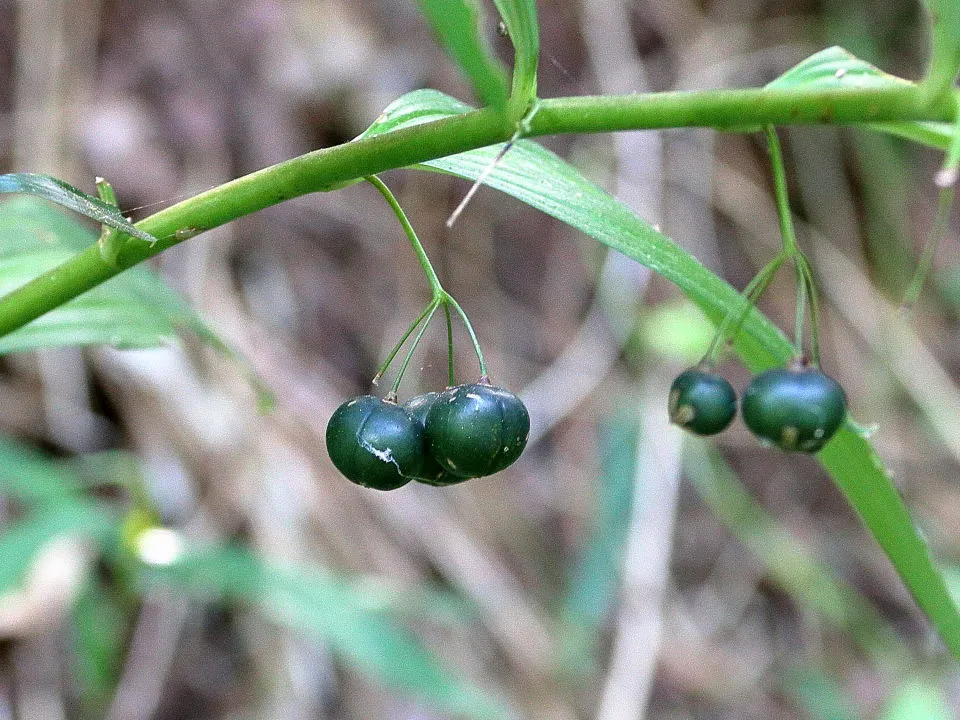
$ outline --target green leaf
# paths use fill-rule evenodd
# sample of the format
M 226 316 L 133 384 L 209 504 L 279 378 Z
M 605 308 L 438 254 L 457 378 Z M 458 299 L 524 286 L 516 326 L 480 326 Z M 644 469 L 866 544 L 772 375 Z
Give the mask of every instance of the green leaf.
M 825 89 L 902 87 L 912 85 L 909 81 L 887 73 L 855 56 L 843 48 L 835 46 L 818 52 L 798 64 L 768 84 L 767 88 L 792 88 L 803 87 Z M 946 149 L 953 138 L 954 130 L 951 123 L 923 122 L 867 123 L 871 129 L 905 138 L 928 146 Z
M 82 494 L 85 484 L 73 467 L 6 438 L 0 436 L 0 499 L 12 500 L 25 511 L 15 522 L 0 526 L 0 592 L 7 590 L 22 580 L 24 573 L 39 549 L 55 537 L 79 535 L 103 544 L 113 536 L 119 524 L 117 517 L 106 505 L 93 503 Z
M 122 669 L 129 622 L 123 605 L 110 593 L 95 580 L 88 580 L 76 599 L 72 611 L 72 666 L 79 698 L 85 717 L 103 717 Z
M 0 534 L 0 593 L 9 591 L 21 582 L 30 564 L 39 550 L 53 539 L 59 537 L 80 537 L 89 539 L 100 545 L 109 541 L 115 534 L 118 522 L 115 516 L 103 508 L 78 498 L 73 502 L 47 506 L 25 514 L 14 523 L 7 525 Z
M 418 639 L 383 612 L 381 604 L 370 605 L 367 592 L 358 593 L 353 586 L 314 567 L 280 567 L 263 561 L 244 549 L 229 547 L 190 550 L 172 565 L 144 569 L 145 577 L 170 585 L 199 598 L 214 592 L 259 607 L 262 612 L 280 624 L 312 635 L 328 644 L 356 668 L 416 697 L 440 711 L 460 717 L 493 720 L 513 717 L 501 704 L 473 685 L 454 676 Z
M 153 347 L 175 339 L 178 330 L 191 329 L 207 340 L 212 333 L 181 298 L 146 267 L 141 266 L 127 271 L 17 330 L 0 338 L 0 354 L 55 346 L 106 344 L 121 347 Z M 96 240 L 92 232 L 72 218 L 36 198 L 14 198 L 0 204 L 0 294 L 4 294 L 21 286 L 47 270 L 51 270 Z
M 515 50 L 515 56 L 512 95 L 521 104 L 523 109 L 536 98 L 537 78 L 537 68 L 539 53 L 539 28 L 535 0 L 493 0 L 502 18 Z
M 931 683 L 919 680 L 909 680 L 901 685 L 895 692 L 894 696 L 879 716 L 879 720 L 949 720 L 956 717 L 945 699 L 942 691 Z
M 30 506 L 41 504 L 57 504 L 71 501 L 83 487 L 69 468 L 57 465 L 44 456 L 7 438 L 0 437 L 0 496 L 16 500 Z
M 60 180 L 49 176 L 30 173 L 0 174 L 0 193 L 24 193 L 33 195 L 67 208 L 94 220 L 152 244 L 158 242 L 157 238 L 137 228 L 121 214 L 119 209 Z
M 837 679 L 828 675 L 821 669 L 807 665 L 790 670 L 780 682 L 784 690 L 805 713 L 810 720 L 858 720 L 858 715 L 855 710 L 855 704 L 845 694 Z
M 551 152 L 530 141 L 518 141 L 486 178 L 486 183 L 566 223 L 653 270 L 673 283 L 716 323 L 732 310 L 744 307 L 741 295 L 663 234 L 638 217 L 617 200 L 585 179 L 577 170 Z M 893 564 L 909 590 L 955 656 L 960 657 L 960 615 L 887 470 L 869 443 L 848 423 L 818 456 Z M 756 372 L 785 362 L 792 356 L 792 346 L 785 336 L 757 310 L 749 313 L 735 347 L 747 367 Z M 422 166 L 474 180 L 490 166 L 500 147 L 491 147 L 431 161 Z M 437 116 L 463 113 L 465 106 L 451 98 L 435 97 Z M 425 95 L 415 96 L 416 122 L 421 122 L 427 114 Z M 403 115 L 404 97 L 393 103 L 385 114 Z M 378 134 L 375 126 L 367 134 Z
M 429 122 L 470 111 L 474 108 L 448 95 L 433 89 L 421 89 L 410 92 L 388 106 L 371 126 L 359 135 L 357 139 L 381 135 L 399 129 Z
M 860 59 L 841 47 L 834 46 L 818 52 L 802 61 L 768 84 L 767 88 L 789 88 L 804 87 L 826 89 L 859 88 L 878 88 L 894 86 L 909 86 L 913 84 L 897 76 L 891 75 Z
M 483 13 L 479 0 L 418 0 L 421 10 L 428 19 L 447 52 L 466 74 L 482 102 L 498 110 L 505 108 L 509 95 L 505 69 L 494 55 L 483 34 Z
M 931 56 L 927 74 L 922 83 L 929 91 L 934 96 L 947 91 L 953 86 L 960 68 L 960 3 L 955 0 L 925 0 L 924 4 L 930 12 Z

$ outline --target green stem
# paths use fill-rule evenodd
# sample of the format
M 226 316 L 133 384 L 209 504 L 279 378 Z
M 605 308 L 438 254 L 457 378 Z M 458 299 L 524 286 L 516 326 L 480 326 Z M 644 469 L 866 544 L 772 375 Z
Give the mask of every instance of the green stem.
M 444 303 L 443 305 L 446 323 L 447 337 L 448 361 L 448 383 L 451 388 L 455 385 L 455 362 L 452 329 L 452 322 L 449 303 Z
M 820 312 L 817 291 L 811 263 L 805 254 L 801 250 L 794 259 L 798 266 L 805 287 L 810 311 L 811 341 L 811 363 L 818 368 L 820 364 L 819 323 Z
M 795 351 L 798 357 L 803 356 L 804 352 L 803 348 L 804 344 L 803 340 L 807 297 L 807 288 L 800 263 L 795 260 L 796 290 L 794 337 L 794 341 Z
M 798 250 L 789 202 L 789 194 L 781 146 L 776 130 L 773 125 L 767 125 L 764 130 L 767 141 L 771 163 L 775 195 L 782 241 L 784 252 L 791 258 L 795 256 Z
M 408 328 L 400 339 L 391 350 L 383 364 L 379 368 L 372 381 L 375 386 L 379 384 L 380 378 L 386 373 L 399 351 L 410 336 L 433 309 L 435 309 L 437 302 L 433 301 L 423 310 L 419 316 Z
M 799 358 L 805 355 L 804 344 L 805 314 L 808 303 L 810 308 L 811 346 L 811 358 L 814 364 L 819 365 L 819 312 L 814 280 L 808 259 L 800 249 L 796 237 L 789 200 L 789 192 L 781 145 L 775 127 L 770 124 L 764 128 L 768 146 L 774 183 L 775 196 L 782 241 L 782 254 L 794 263 L 796 274 L 796 298 L 794 339 L 795 353 Z
M 402 363 L 390 392 L 387 397 L 388 400 L 396 401 L 397 394 L 403 377 L 414 353 L 422 338 L 440 303 L 433 302 L 428 307 L 429 311 L 423 324 L 416 336 L 409 350 Z
M 495 111 L 483 109 L 315 151 L 244 176 L 171 206 L 141 221 L 138 226 L 161 240 L 152 247 L 142 243 L 126 243 L 113 265 L 105 260 L 94 245 L 0 299 L 0 335 L 6 334 L 125 270 L 173 246 L 194 233 L 177 233 L 187 227 L 200 233 L 256 211 L 308 193 L 339 188 L 384 170 L 402 167 L 510 140 L 517 127 Z M 557 98 L 540 101 L 537 114 L 530 119 L 528 136 L 676 127 L 711 127 L 725 129 L 750 129 L 765 125 L 882 122 L 906 120 L 953 121 L 954 97 L 929 98 L 914 85 L 899 87 L 848 89 L 770 89 L 719 90 L 622 96 Z
M 447 302 L 452 305 L 463 321 L 467 330 L 475 351 L 478 361 L 481 377 L 483 379 L 488 377 L 488 372 L 480 345 L 476 334 L 468 317 L 459 304 L 453 297 L 448 294 L 446 294 Z
M 435 300 L 444 294 L 444 290 L 434 269 L 418 237 L 401 206 L 387 186 L 376 176 L 371 175 L 364 178 L 370 183 L 382 194 L 396 215 L 413 249 L 430 285 L 433 297 Z
M 712 367 L 717 363 L 724 341 L 728 338 L 735 338 L 756 301 L 769 285 L 786 258 L 783 252 L 780 252 L 757 273 L 744 289 L 741 296 L 744 300 L 744 305 L 739 309 L 732 309 L 725 317 L 713 338 L 704 358 L 700 361 L 700 365 L 707 367 Z

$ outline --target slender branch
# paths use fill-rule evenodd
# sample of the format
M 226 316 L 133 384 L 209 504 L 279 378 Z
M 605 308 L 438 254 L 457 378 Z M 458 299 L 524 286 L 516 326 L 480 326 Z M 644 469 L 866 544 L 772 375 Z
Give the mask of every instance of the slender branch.
M 385 184 L 377 176 L 369 176 L 364 178 L 375 187 L 383 196 L 397 217 L 406 235 L 426 277 L 430 285 L 433 296 L 435 300 L 443 295 L 444 291 L 437 275 L 417 235 L 405 213 L 393 194 Z
M 343 187 L 369 175 L 507 141 L 517 128 L 492 110 L 478 110 L 309 153 L 234 180 L 165 209 L 137 224 L 161 240 L 151 247 L 138 243 L 126 243 L 113 265 L 103 260 L 96 244 L 0 299 L 0 335 L 6 334 L 125 270 L 193 235 L 176 231 L 188 228 L 201 232 L 300 195 Z M 528 136 L 696 126 L 735 130 L 753 130 L 765 125 L 884 122 L 908 120 L 945 121 L 954 120 L 954 98 L 948 95 L 930 99 L 914 85 L 901 87 L 850 89 L 756 89 L 658 93 L 640 95 L 544 99 L 529 124 Z
M 439 306 L 435 301 L 428 306 L 429 311 L 427 315 L 424 323 L 418 332 L 400 367 L 390 392 L 387 397 L 391 400 L 396 401 L 397 396 L 402 379 L 413 356 L 432 318 Z
M 447 342 L 448 366 L 448 385 L 451 387 L 455 385 L 455 362 L 452 329 L 452 323 L 449 303 L 443 303 L 446 324 Z
M 448 294 L 446 294 L 446 302 L 451 305 L 461 318 L 466 328 L 478 360 L 481 378 L 486 378 L 489 374 L 477 336 L 468 317 L 465 312 L 456 300 Z
M 431 315 L 437 303 L 434 301 L 424 308 L 424 309 L 415 321 L 409 326 L 400 339 L 391 350 L 386 359 L 377 371 L 372 380 L 372 385 L 377 386 L 381 378 L 387 371 L 397 355 L 410 336 L 427 316 Z

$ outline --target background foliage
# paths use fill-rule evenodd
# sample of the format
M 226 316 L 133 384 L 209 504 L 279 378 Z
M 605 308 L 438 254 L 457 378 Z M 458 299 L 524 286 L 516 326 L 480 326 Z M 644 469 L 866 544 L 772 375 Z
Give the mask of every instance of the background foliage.
M 182 343 L 152 351 L 60 350 L 4 357 L 0 426 L 20 443 L 3 446 L 0 625 L 5 637 L 0 702 L 23 717 L 634 717 L 649 695 L 649 717 L 952 717 L 959 709 L 958 675 L 886 560 L 814 461 L 763 450 L 739 427 L 712 445 L 685 443 L 665 423 L 665 386 L 706 345 L 706 321 L 662 279 L 528 208 L 483 189 L 451 232 L 442 225 L 467 185 L 440 175 L 388 175 L 452 291 L 473 316 L 496 381 L 525 391 L 537 441 L 515 467 L 498 476 L 442 491 L 416 486 L 383 496 L 350 486 L 327 463 L 320 440 L 327 416 L 343 398 L 365 390 L 381 356 L 425 300 L 425 283 L 394 222 L 369 187 L 292 201 L 212 232 L 163 255 L 156 269 L 207 318 L 205 326 L 146 271 L 86 300 L 106 320 L 98 341 L 135 347 L 189 326 Z M 439 49 L 413 2 L 237 2 L 229 15 L 199 4 L 0 3 L 0 164 L 4 171 L 48 172 L 88 189 L 95 173 L 112 180 L 124 209 L 177 199 L 252 170 L 357 135 L 395 98 L 424 85 L 469 100 L 471 91 Z M 908 330 L 892 308 L 912 274 L 913 255 L 933 216 L 936 155 L 882 135 L 811 127 L 786 133 L 797 207 L 826 299 L 825 366 L 845 384 L 857 419 L 881 425 L 872 438 L 939 558 L 957 565 L 956 318 L 959 301 L 956 242 L 946 242 L 932 284 Z M 878 3 L 672 5 L 541 2 L 541 96 L 761 85 L 822 46 L 838 44 L 890 72 L 917 78 L 925 55 L 919 7 Z M 764 154 L 754 137 L 685 131 L 550 140 L 546 143 L 739 288 L 771 254 L 778 238 Z M 78 232 L 44 206 L 18 200 L 0 239 L 49 259 Z M 243 353 L 277 395 L 278 411 L 262 417 L 243 365 L 207 347 L 209 325 Z M 437 333 L 407 391 L 443 385 L 442 333 Z M 792 316 L 793 289 L 784 282 L 763 303 L 769 315 L 785 326 Z M 498 68 L 477 64 L 492 100 L 502 96 Z M 508 45 L 490 25 L 487 36 L 506 60 Z M 159 521 L 177 530 L 176 536 L 140 532 Z M 731 362 L 729 372 L 743 386 L 747 372 Z

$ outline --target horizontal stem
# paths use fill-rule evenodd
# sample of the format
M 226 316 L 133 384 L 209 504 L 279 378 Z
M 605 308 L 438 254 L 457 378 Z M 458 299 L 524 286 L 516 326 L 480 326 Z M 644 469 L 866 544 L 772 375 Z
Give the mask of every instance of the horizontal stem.
M 733 130 L 760 130 L 764 125 L 840 124 L 912 120 L 923 121 L 953 121 L 952 97 L 948 96 L 930 102 L 915 85 L 905 85 L 883 88 L 832 89 L 792 88 L 762 88 L 652 93 L 627 96 L 584 96 L 542 100 L 536 116 L 530 122 L 531 135 L 606 132 L 629 130 L 683 127 L 708 127 Z
M 294 197 L 344 186 L 369 175 L 510 140 L 516 128 L 493 111 L 483 109 L 319 150 L 238 178 L 158 212 L 136 224 L 161 240 L 153 246 L 135 241 L 127 242 L 113 266 L 104 260 L 95 245 L 0 299 L 0 335 L 6 334 L 119 273 L 193 235 Z M 929 99 L 914 85 L 898 87 L 854 89 L 755 89 L 657 93 L 619 96 L 555 98 L 541 101 L 537 113 L 530 119 L 528 136 L 701 126 L 732 130 L 753 130 L 765 125 L 885 122 L 912 120 L 951 121 L 955 118 L 952 96 Z M 189 227 L 192 233 L 177 233 Z

